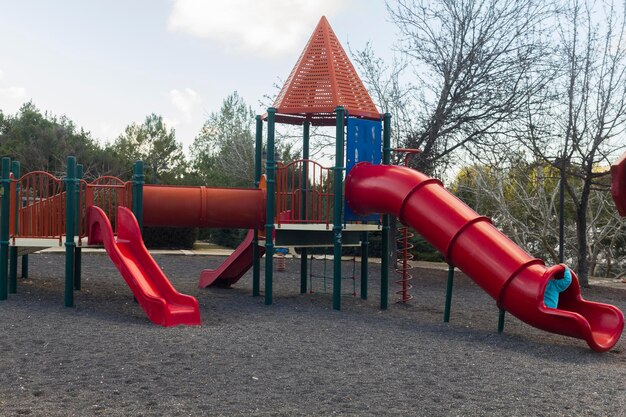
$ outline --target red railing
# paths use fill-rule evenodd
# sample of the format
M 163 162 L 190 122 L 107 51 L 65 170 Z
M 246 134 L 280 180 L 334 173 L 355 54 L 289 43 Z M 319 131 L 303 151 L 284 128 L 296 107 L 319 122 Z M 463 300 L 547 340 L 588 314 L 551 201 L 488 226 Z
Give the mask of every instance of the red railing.
M 10 215 L 10 234 L 12 238 L 52 238 L 61 240 L 66 231 L 66 192 L 64 180 L 42 171 L 33 171 L 12 182 L 10 195 L 17 198 L 12 204 Z M 91 205 L 96 205 L 102 208 L 110 219 L 112 226 L 116 227 L 117 206 L 123 206 L 130 207 L 132 196 L 132 183 L 123 181 L 116 177 L 106 176 L 97 179 L 90 183 L 82 180 L 78 183 L 77 193 L 77 236 L 82 237 L 86 236 L 86 209 Z M 17 214 L 17 222 L 14 220 Z
M 79 199 L 79 216 L 81 227 L 81 237 L 86 233 L 86 219 L 84 215 L 87 207 L 94 205 L 102 209 L 108 217 L 115 232 L 117 229 L 117 208 L 120 206 L 127 207 L 131 207 L 132 193 L 132 182 L 125 182 L 116 177 L 110 176 L 104 176 L 98 178 L 90 183 L 81 180 L 81 190 L 84 190 L 84 199 Z
M 65 232 L 65 185 L 63 181 L 46 172 L 33 171 L 12 182 L 12 195 L 16 196 L 17 211 L 18 215 L 17 230 L 15 230 L 15 207 L 12 207 L 11 231 L 14 236 L 30 238 L 34 237 L 43 238 L 60 238 Z
M 324 167 L 315 161 L 307 160 L 298 160 L 284 165 L 278 162 L 276 173 L 276 217 L 278 224 L 285 223 L 322 223 L 328 226 L 332 222 L 333 204 L 334 198 L 332 168 Z M 282 219 L 280 214 L 288 211 L 292 214 L 288 220 Z

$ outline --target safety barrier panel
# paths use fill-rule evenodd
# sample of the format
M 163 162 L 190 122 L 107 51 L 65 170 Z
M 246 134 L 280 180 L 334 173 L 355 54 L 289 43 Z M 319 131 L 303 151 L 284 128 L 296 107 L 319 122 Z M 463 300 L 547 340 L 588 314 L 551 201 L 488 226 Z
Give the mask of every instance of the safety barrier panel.
M 276 217 L 278 224 L 285 223 L 322 223 L 328 225 L 332 222 L 333 202 L 334 198 L 332 168 L 324 167 L 315 161 L 307 160 L 298 160 L 287 164 L 277 163 L 276 180 Z M 292 213 L 289 219 L 280 218 L 280 213 L 288 212 Z

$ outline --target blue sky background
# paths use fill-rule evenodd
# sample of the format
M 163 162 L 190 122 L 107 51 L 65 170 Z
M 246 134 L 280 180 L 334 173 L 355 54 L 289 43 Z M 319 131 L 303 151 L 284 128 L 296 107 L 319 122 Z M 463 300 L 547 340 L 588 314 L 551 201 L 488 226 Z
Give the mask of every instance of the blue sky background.
M 270 1 L 248 0 L 110 0 L 105 2 L 70 0 L 44 1 L 22 1 L 0 0 L 0 110 L 13 115 L 24 101 L 32 100 L 37 107 L 56 115 L 65 115 L 103 142 L 113 140 L 132 122 L 140 123 L 152 112 L 162 115 L 170 127 L 175 128 L 178 140 L 188 147 L 211 112 L 218 111 L 223 99 L 235 90 L 259 113 L 265 110 L 259 103 L 264 94 L 277 95 L 272 85 L 287 77 L 321 16 L 326 15 L 345 49 L 362 49 L 369 40 L 379 55 L 389 57 L 396 29 L 388 21 L 384 0 L 274 0 Z

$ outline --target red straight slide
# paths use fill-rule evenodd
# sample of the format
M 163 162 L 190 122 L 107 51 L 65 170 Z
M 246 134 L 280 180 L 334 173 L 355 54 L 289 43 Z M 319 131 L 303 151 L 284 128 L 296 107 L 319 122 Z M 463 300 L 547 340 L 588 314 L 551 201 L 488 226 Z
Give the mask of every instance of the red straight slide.
M 102 209 L 96 206 L 90 206 L 88 212 L 88 244 L 103 244 L 109 256 L 120 272 L 140 305 L 153 323 L 167 327 L 179 325 L 200 325 L 201 321 L 198 303 L 194 297 L 177 292 L 147 250 L 143 242 L 136 218 L 128 208 L 119 207 L 117 213 L 118 233 L 116 241 L 110 221 Z
M 560 297 L 558 309 L 547 308 L 542 299 L 548 280 L 554 276 L 562 276 L 565 266 L 557 265 L 547 268 L 541 260 L 533 258 L 494 227 L 488 218 L 479 215 L 443 187 L 441 182 L 416 171 L 405 167 L 384 165 L 372 165 L 366 162 L 355 165 L 346 179 L 346 199 L 353 211 L 360 215 L 379 213 L 392 214 L 421 234 L 423 238 L 444 254 L 448 262 L 462 270 L 496 301 L 498 306 L 525 322 L 542 330 L 582 339 L 595 351 L 602 352 L 611 349 L 620 338 L 624 325 L 624 316 L 616 306 L 587 301 L 582 298 L 577 277 L 573 274 L 572 284 Z
M 216 269 L 206 269 L 201 272 L 200 278 L 198 286 L 204 288 L 210 286 L 229 287 L 238 281 L 252 266 L 254 259 L 253 253 L 254 241 L 254 229 L 250 229 L 242 242 L 232 254 Z M 265 247 L 259 246 L 259 257 L 265 253 Z

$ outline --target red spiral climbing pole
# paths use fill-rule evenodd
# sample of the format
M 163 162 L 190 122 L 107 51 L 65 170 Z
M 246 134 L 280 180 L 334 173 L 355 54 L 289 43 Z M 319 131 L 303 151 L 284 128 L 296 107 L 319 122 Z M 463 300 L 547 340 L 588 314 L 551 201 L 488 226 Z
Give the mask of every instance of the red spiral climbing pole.
M 394 282 L 400 287 L 395 293 L 398 297 L 396 303 L 405 303 L 411 300 L 413 297 L 410 291 L 413 287 L 411 283 L 413 277 L 410 272 L 413 268 L 412 262 L 414 255 L 410 252 L 415 246 L 409 241 L 414 235 L 406 225 L 402 224 L 402 226 L 397 228 L 397 261 L 395 270 L 401 277 Z M 410 156 L 421 152 L 417 149 L 396 148 L 394 152 L 405 153 L 405 166 L 409 166 L 408 162 Z
M 397 251 L 397 266 L 395 270 L 400 276 L 400 278 L 394 282 L 399 285 L 400 289 L 395 292 L 398 296 L 397 302 L 405 303 L 411 300 L 413 297 L 409 290 L 413 288 L 411 282 L 413 278 L 410 271 L 413 267 L 410 261 L 412 260 L 414 256 L 410 251 L 414 246 L 409 240 L 414 235 L 407 226 L 403 225 L 398 228 Z

